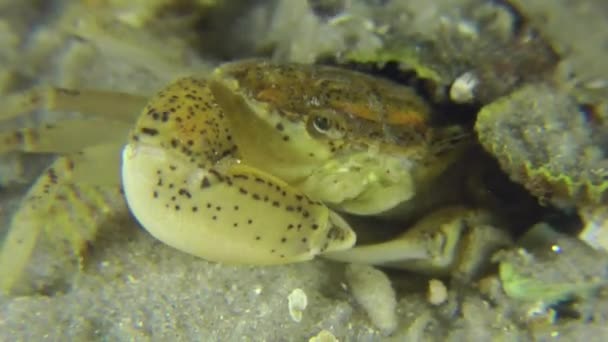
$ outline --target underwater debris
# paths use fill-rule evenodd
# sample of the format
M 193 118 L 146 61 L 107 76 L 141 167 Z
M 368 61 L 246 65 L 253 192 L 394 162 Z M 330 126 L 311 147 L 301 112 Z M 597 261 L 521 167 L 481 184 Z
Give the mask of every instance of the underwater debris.
M 602 138 L 573 99 L 566 94 L 543 84 L 532 84 L 523 87 L 509 95 L 501 98 L 482 108 L 478 116 L 475 128 L 481 145 L 498 160 L 503 170 L 515 181 L 520 183 L 543 203 L 549 203 L 562 208 L 580 207 L 586 205 L 605 204 L 608 200 L 608 180 L 606 171 L 602 166 L 608 162 L 600 142 Z
M 390 13 L 417 13 L 409 7 L 415 5 L 394 1 L 382 9 L 374 8 L 371 21 L 379 17 L 388 29 L 376 36 L 382 43 L 376 48 L 363 45 L 353 47 L 338 54 L 337 60 L 342 63 L 367 63 L 382 67 L 389 63 L 395 63 L 401 72 L 414 72 L 418 79 L 429 81 L 425 86 L 437 102 L 452 100 L 458 103 L 467 103 L 473 100 L 483 104 L 508 93 L 523 83 L 540 79 L 556 65 L 559 58 L 549 43 L 532 27 L 528 26 L 523 15 L 499 2 L 481 4 L 475 1 L 460 3 L 446 2 L 435 4 L 425 12 L 426 20 L 412 16 L 406 20 L 402 19 L 406 14 L 395 15 Z M 474 83 L 467 75 L 474 75 Z
M 110 13 L 121 21 L 134 27 L 140 28 L 156 24 L 154 23 L 162 20 L 166 24 L 168 18 L 174 23 L 180 19 L 182 22 L 191 20 L 195 17 L 219 5 L 223 2 L 219 0 L 143 0 L 138 1 L 120 0 L 83 0 L 82 2 L 92 10 L 102 10 Z
M 522 238 L 520 243 L 523 247 L 497 253 L 495 259 L 499 261 L 499 274 L 505 293 L 510 297 L 517 300 L 536 303 L 542 307 L 547 308 L 563 301 L 593 296 L 600 287 L 608 283 L 608 254 L 595 250 L 580 240 L 555 231 L 548 225 L 544 223 L 540 223 L 531 228 Z
M 321 330 L 317 335 L 310 338 L 308 342 L 337 342 L 339 341 L 330 331 L 326 330 Z
M 427 299 L 430 304 L 435 305 L 440 305 L 444 303 L 448 298 L 448 292 L 447 288 L 444 283 L 440 280 L 436 279 L 431 279 L 428 284 Z
M 584 223 L 583 230 L 579 233 L 578 237 L 594 248 L 608 252 L 608 208 L 605 206 L 588 206 L 580 209 L 579 211 Z
M 346 276 L 347 282 L 354 297 L 357 302 L 366 312 L 369 318 L 376 327 L 386 334 L 391 334 L 397 327 L 396 304 L 396 295 L 390 280 L 384 272 L 367 265 L 351 264 L 346 267 Z
M 298 322 L 302 320 L 303 313 L 306 308 L 308 304 L 307 296 L 305 292 L 300 288 L 296 288 L 289 294 L 288 299 L 288 306 L 290 315 L 293 321 Z
M 475 97 L 475 89 L 478 85 L 479 81 L 477 77 L 474 72 L 465 72 L 454 81 L 450 87 L 449 94 L 451 100 L 456 103 L 470 103 L 474 101 Z

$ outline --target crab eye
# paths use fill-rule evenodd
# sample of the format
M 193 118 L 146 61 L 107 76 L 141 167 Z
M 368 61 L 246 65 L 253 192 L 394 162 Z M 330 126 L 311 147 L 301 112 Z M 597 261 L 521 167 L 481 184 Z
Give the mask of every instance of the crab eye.
M 309 133 L 313 136 L 317 138 L 324 139 L 329 139 L 333 140 L 342 138 L 344 133 L 341 128 L 340 122 L 331 117 L 329 117 L 323 114 L 312 114 L 308 120 L 307 125 L 307 129 Z
M 312 123 L 312 124 L 316 131 L 320 133 L 326 133 L 330 128 L 331 130 L 331 123 L 329 119 L 325 117 L 321 116 L 317 116 L 313 118 Z

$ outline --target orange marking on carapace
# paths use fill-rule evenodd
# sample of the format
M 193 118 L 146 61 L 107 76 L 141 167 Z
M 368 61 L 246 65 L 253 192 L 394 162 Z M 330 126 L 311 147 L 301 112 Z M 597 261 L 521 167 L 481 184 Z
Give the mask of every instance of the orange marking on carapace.
M 282 101 L 284 96 L 284 94 L 280 89 L 274 88 L 266 88 L 257 93 L 256 98 L 261 101 L 273 103 L 278 103 Z
M 349 103 L 342 103 L 335 106 L 344 111 L 352 114 L 358 117 L 372 121 L 395 125 L 409 125 L 417 127 L 422 127 L 426 126 L 426 116 L 419 112 L 412 110 L 399 110 L 401 111 L 388 110 L 385 117 L 382 117 L 378 112 L 370 110 L 369 106 L 365 105 Z
M 199 129 L 199 124 L 195 120 L 189 119 L 191 120 L 185 120 L 179 123 L 179 139 L 183 142 L 189 140 L 196 139 L 200 138 Z

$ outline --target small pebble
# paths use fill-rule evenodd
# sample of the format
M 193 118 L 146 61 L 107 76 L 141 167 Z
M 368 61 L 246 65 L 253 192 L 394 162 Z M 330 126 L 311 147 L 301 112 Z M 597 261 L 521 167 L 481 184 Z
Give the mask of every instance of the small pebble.
M 322 330 L 315 336 L 309 339 L 309 342 L 337 342 L 339 341 L 331 332 L 326 330 Z
M 596 249 L 601 250 L 608 251 L 608 209 L 604 206 L 599 206 L 595 207 L 591 206 L 585 206 L 580 209 L 579 213 L 583 220 L 584 224 L 584 228 L 579 234 L 579 238 L 587 243 Z
M 290 315 L 293 321 L 300 322 L 303 316 L 303 312 L 306 308 L 308 303 L 307 302 L 307 297 L 305 293 L 302 289 L 296 288 L 289 294 L 288 299 L 288 306 Z
M 430 279 L 428 287 L 427 299 L 430 304 L 435 305 L 441 305 L 446 301 L 448 296 L 447 289 L 443 282 L 437 279 Z
M 477 86 L 479 81 L 475 73 L 471 72 L 466 72 L 457 78 L 453 83 L 450 88 L 449 95 L 450 99 L 456 103 L 469 103 L 473 102 L 474 98 L 474 91 Z

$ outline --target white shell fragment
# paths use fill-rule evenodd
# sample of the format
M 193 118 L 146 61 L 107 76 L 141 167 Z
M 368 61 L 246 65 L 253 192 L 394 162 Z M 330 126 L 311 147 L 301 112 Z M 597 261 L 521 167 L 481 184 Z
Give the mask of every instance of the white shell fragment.
M 440 280 L 436 279 L 430 279 L 428 286 L 427 299 L 430 304 L 435 305 L 440 305 L 447 301 L 448 296 L 448 292 L 446 287 L 444 283 Z
M 321 330 L 317 335 L 310 338 L 308 342 L 337 342 L 339 341 L 330 331 L 326 330 Z
M 478 84 L 479 80 L 474 72 L 468 71 L 470 72 L 466 72 L 457 78 L 453 83 L 450 88 L 449 95 L 451 100 L 457 103 L 471 103 L 474 99 L 474 91 Z
M 584 229 L 579 234 L 579 238 L 596 249 L 608 251 L 608 208 L 603 206 L 593 207 L 587 206 L 580 209 L 580 214 L 584 222 Z
M 351 264 L 347 266 L 345 274 L 348 284 L 355 299 L 359 305 L 365 309 L 369 318 L 373 324 L 385 334 L 390 334 L 395 331 L 397 326 L 396 305 L 396 296 L 391 284 L 390 279 L 381 271 L 367 265 Z
M 288 299 L 288 306 L 290 315 L 293 321 L 300 322 L 303 316 L 303 312 L 306 308 L 308 303 L 307 300 L 307 296 L 305 292 L 300 288 L 296 288 L 289 294 Z

